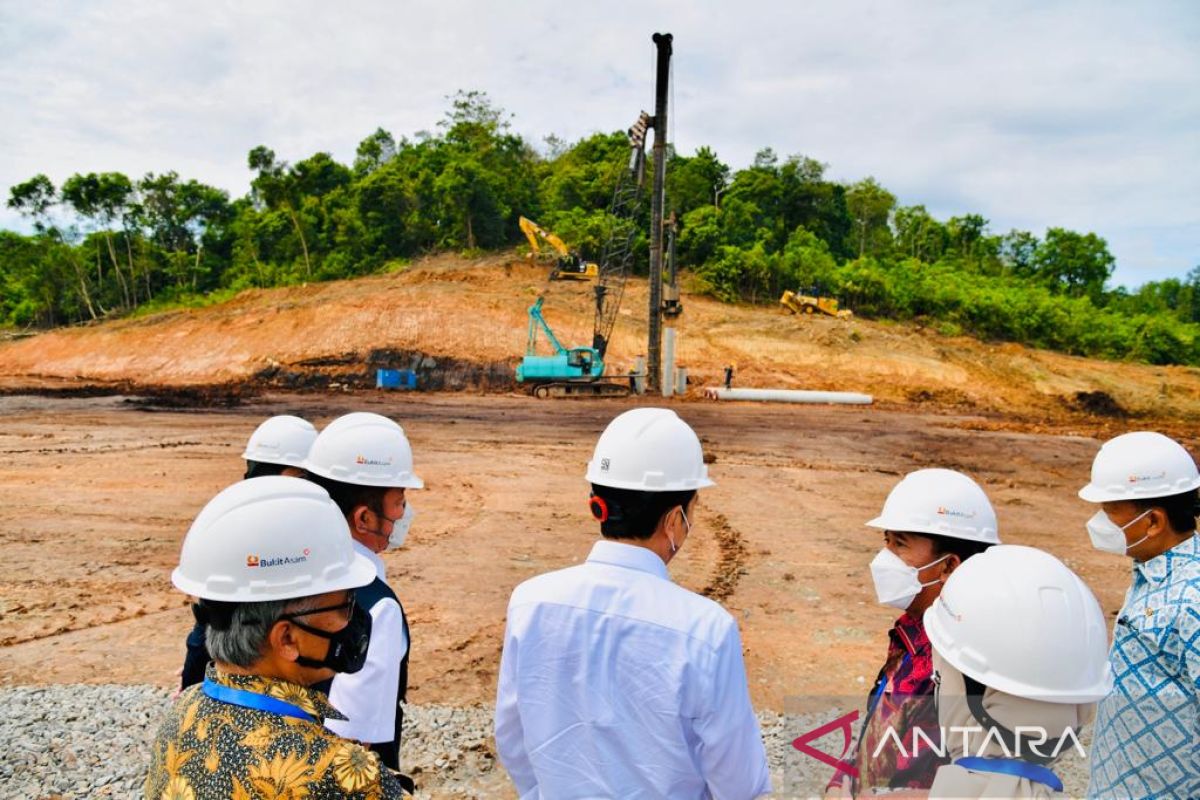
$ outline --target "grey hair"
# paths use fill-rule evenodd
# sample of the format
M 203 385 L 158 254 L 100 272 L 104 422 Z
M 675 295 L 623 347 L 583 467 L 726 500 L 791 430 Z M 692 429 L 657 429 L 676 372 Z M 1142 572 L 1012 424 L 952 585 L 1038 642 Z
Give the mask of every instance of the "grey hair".
M 319 597 L 313 596 L 290 600 L 240 603 L 232 607 L 229 627 L 217 628 L 210 624 L 206 625 L 206 642 L 208 651 L 212 659 L 248 669 L 262 657 L 271 630 L 284 614 L 300 612 L 318 607 Z

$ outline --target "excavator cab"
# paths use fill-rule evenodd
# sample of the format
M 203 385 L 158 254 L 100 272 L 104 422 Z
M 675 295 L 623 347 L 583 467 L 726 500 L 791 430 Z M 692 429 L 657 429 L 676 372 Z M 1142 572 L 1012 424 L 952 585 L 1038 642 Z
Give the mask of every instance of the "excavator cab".
M 555 267 L 552 271 L 550 276 L 551 280 L 594 280 L 598 275 L 598 269 L 595 263 L 585 261 L 577 254 L 573 252 L 559 258 Z

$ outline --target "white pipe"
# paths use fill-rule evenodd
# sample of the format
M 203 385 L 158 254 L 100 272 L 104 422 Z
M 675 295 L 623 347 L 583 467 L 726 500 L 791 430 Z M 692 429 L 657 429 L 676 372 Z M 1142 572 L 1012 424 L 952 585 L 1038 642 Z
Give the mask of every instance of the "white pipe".
M 802 390 L 738 388 L 728 389 L 721 387 L 709 387 L 705 389 L 705 397 L 718 400 L 742 400 L 772 402 L 806 403 L 857 404 L 863 405 L 873 403 L 873 396 L 857 393 Z
M 661 379 L 661 392 L 663 397 L 670 397 L 674 394 L 675 376 L 675 354 L 676 332 L 673 325 L 665 325 L 663 332 L 663 357 Z

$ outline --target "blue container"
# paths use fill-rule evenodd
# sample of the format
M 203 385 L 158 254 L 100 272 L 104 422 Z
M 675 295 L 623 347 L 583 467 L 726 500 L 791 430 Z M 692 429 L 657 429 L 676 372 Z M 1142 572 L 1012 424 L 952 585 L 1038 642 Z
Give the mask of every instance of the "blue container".
M 377 369 L 377 389 L 416 389 L 416 374 L 414 370 Z

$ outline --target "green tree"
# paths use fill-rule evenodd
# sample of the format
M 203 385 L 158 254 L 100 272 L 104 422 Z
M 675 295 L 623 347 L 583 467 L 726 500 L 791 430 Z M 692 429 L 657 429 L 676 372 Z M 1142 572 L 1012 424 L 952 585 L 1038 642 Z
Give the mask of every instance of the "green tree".
M 719 194 L 727 185 L 730 174 L 730 168 L 718 159 L 714 151 L 702 145 L 691 158 L 673 154 L 667 164 L 666 192 L 669 207 L 681 217 L 694 209 L 707 205 L 719 206 Z
M 1060 289 L 1072 296 L 1088 296 L 1094 301 L 1099 301 L 1105 284 L 1115 267 L 1115 259 L 1109 252 L 1105 240 L 1093 233 L 1081 234 L 1060 228 L 1050 228 L 1042 243 L 1035 249 L 1033 261 L 1035 272 L 1047 285 Z
M 128 266 L 131 278 L 127 280 L 117 256 L 111 228 L 118 221 L 124 222 L 135 210 L 134 186 L 128 177 L 118 172 L 79 174 L 73 175 L 64 182 L 61 191 L 61 199 L 80 217 L 91 221 L 93 230 L 102 234 L 120 290 L 120 301 L 123 308 L 132 308 L 135 304 L 137 288 L 135 284 L 131 295 L 130 281 L 136 277 L 128 228 L 125 232 L 125 242 L 128 250 Z M 97 260 L 98 283 L 103 285 L 103 276 Z
M 891 236 L 888 221 L 896 202 L 895 196 L 878 184 L 874 178 L 869 177 L 850 186 L 846 192 L 846 205 L 853 223 L 852 235 L 855 249 L 860 259 L 865 255 L 876 255 L 885 252 L 891 244 Z
M 381 127 L 358 144 L 354 166 L 354 173 L 359 176 L 365 176 L 380 168 L 396 156 L 397 148 L 396 142 L 392 134 Z
M 302 250 L 306 276 L 312 276 L 312 267 L 307 238 L 300 220 L 299 210 L 301 197 L 296 176 L 285 161 L 277 161 L 274 151 L 267 147 L 260 145 L 251 150 L 248 156 L 248 167 L 258 173 L 251 183 L 254 196 L 268 209 L 280 209 L 286 213 L 298 238 Z

